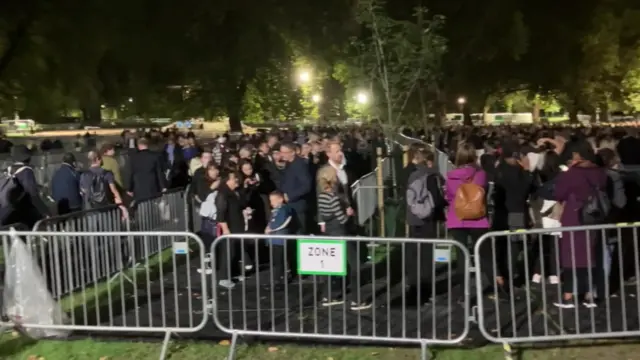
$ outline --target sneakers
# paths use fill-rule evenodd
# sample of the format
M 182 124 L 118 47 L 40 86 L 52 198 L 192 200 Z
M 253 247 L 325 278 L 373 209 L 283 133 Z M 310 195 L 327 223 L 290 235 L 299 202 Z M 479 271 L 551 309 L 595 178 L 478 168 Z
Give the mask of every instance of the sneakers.
M 232 289 L 236 286 L 235 285 L 234 281 L 230 280 L 220 280 L 218 283 L 218 285 L 227 289 Z
M 549 276 L 547 279 L 547 284 L 555 285 L 559 283 L 559 280 L 558 276 Z M 536 284 L 540 284 L 542 280 L 542 278 L 540 274 L 534 274 L 532 278 L 531 282 Z
M 564 299 L 560 302 L 554 302 L 554 306 L 555 306 L 562 309 L 571 309 L 575 308 L 575 303 L 573 299 L 565 300 Z
M 322 306 L 325 307 L 329 307 L 338 305 L 342 305 L 344 302 L 344 300 L 340 299 L 331 299 L 323 298 L 322 301 Z
M 575 303 L 574 299 L 569 299 L 571 300 L 564 300 L 561 302 L 554 302 L 554 306 L 555 306 L 562 309 L 571 309 L 575 308 Z M 587 308 L 596 308 L 598 304 L 594 301 L 589 299 L 585 299 L 582 303 L 583 306 Z
M 351 304 L 350 309 L 353 311 L 357 311 L 366 310 L 372 307 L 372 304 L 367 302 L 365 302 L 357 303 L 352 301 Z
M 358 303 L 353 301 L 351 302 L 350 303 L 350 309 L 353 311 L 360 311 L 368 309 L 372 307 L 372 304 L 368 302 L 362 302 Z M 323 298 L 322 301 L 322 306 L 327 307 L 335 306 L 344 304 L 344 300 L 340 299 L 331 299 Z

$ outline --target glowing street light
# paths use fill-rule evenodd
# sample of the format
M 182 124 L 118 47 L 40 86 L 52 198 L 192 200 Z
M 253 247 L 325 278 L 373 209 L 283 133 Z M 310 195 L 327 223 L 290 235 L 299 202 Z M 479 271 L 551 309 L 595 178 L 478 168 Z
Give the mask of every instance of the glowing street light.
M 301 84 L 302 83 L 306 83 L 310 82 L 311 78 L 311 74 L 309 71 L 305 70 L 304 70 L 300 72 L 298 78 Z
M 103 103 L 101 106 L 102 109 L 105 109 L 106 107 L 105 103 L 104 105 Z
M 312 101 L 315 103 L 320 103 L 322 99 L 320 95 L 318 94 L 314 94 L 312 97 Z
M 364 104 L 368 103 L 369 100 L 367 94 L 363 92 L 361 92 L 357 94 L 356 98 L 358 103 L 360 104 Z
M 457 101 L 457 102 L 459 105 L 463 105 L 466 104 L 466 98 L 464 97 L 459 97 Z
M 131 97 L 129 97 L 128 101 L 131 103 L 135 100 Z

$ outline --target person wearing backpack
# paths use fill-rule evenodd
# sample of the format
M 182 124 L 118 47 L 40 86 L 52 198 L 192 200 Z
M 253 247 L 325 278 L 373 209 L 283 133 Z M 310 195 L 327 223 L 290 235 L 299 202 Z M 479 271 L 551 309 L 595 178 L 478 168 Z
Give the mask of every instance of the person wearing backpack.
M 607 175 L 604 169 L 596 165 L 597 158 L 591 145 L 585 139 L 573 139 L 565 146 L 565 151 L 570 157 L 568 162 L 569 168 L 557 176 L 554 191 L 555 200 L 564 204 L 564 209 L 560 221 L 563 227 L 596 225 L 606 223 L 611 207 L 611 203 L 606 193 L 607 185 Z M 577 302 L 588 308 L 596 307 L 594 286 L 589 281 L 590 274 L 602 296 L 606 296 L 605 292 L 605 281 L 602 261 L 604 256 L 597 256 L 596 247 L 599 243 L 602 231 L 564 231 L 559 242 L 559 249 L 560 265 L 562 269 L 562 281 L 563 295 L 562 300 L 553 304 L 560 308 L 574 308 Z M 581 299 L 574 298 L 580 295 Z
M 14 163 L 9 167 L 4 175 L 0 189 L 0 220 L 3 225 L 18 223 L 24 224 L 30 228 L 34 226 L 36 222 L 50 215 L 50 211 L 42 199 L 33 168 L 30 166 L 31 154 L 30 150 L 24 145 L 17 145 L 12 148 L 12 156 Z
M 454 161 L 455 169 L 447 173 L 445 197 L 449 205 L 446 215 L 446 226 L 452 238 L 472 250 L 476 241 L 489 230 L 489 221 L 487 216 L 486 191 L 488 185 L 486 173 L 477 165 L 476 149 L 471 143 L 462 142 L 457 149 Z M 493 274 L 492 249 L 488 241 L 486 246 L 481 247 L 481 258 L 475 260 L 482 262 L 480 267 L 486 278 L 482 281 L 491 281 L 496 278 Z M 465 271 L 463 261 L 457 261 L 458 275 L 462 276 Z
M 446 206 L 443 189 L 445 182 L 438 169 L 433 166 L 435 158 L 433 153 L 423 149 L 414 151 L 412 162 L 416 168 L 408 177 L 406 194 L 405 199 L 407 204 L 406 219 L 409 229 L 409 237 L 415 239 L 438 239 L 438 222 L 444 219 L 444 210 Z M 405 267 L 404 272 L 407 279 L 406 286 L 411 287 L 432 281 L 433 244 L 423 244 L 412 242 L 405 244 Z
M 80 190 L 83 196 L 86 209 L 95 209 L 105 207 L 114 204 L 120 205 L 122 211 L 126 216 L 126 209 L 124 208 L 122 198 L 118 190 L 113 174 L 101 167 L 102 163 L 100 155 L 95 151 L 90 151 L 87 156 L 90 166 L 86 172 L 82 173 L 80 180 Z

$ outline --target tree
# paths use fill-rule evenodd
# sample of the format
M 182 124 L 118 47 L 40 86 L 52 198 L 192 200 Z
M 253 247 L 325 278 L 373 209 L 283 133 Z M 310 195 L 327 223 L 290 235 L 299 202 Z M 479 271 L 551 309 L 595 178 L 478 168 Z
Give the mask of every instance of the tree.
M 421 82 L 434 82 L 439 80 L 442 57 L 445 51 L 445 40 L 437 34 L 444 20 L 439 16 L 431 16 L 425 8 L 416 7 L 412 20 L 394 20 L 386 14 L 385 3 L 380 0 L 363 0 L 358 3 L 356 18 L 363 28 L 364 33 L 362 37 L 354 42 L 358 53 L 358 64 L 367 75 L 373 95 L 378 95 L 373 99 L 385 110 L 378 114 L 387 129 L 395 129 L 399 125 L 408 102 Z

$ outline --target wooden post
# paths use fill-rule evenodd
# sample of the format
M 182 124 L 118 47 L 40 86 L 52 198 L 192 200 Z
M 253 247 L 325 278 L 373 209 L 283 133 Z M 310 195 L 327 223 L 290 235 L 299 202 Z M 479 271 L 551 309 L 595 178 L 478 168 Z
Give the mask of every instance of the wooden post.
M 381 148 L 376 148 L 377 160 L 376 158 L 377 165 L 376 169 L 377 181 L 378 206 L 378 210 L 380 217 L 380 237 L 385 237 L 385 227 L 384 204 L 384 181 L 382 165 L 382 156 L 383 152 Z
M 403 172 L 405 172 L 410 160 L 409 157 L 409 146 L 403 146 L 402 150 L 403 152 Z M 405 222 L 405 237 L 409 237 L 409 224 Z M 404 196 L 402 197 L 406 196 L 406 188 L 403 188 L 409 185 L 406 183 L 401 185 L 404 190 Z M 409 175 L 410 174 L 403 173 L 401 178 L 406 182 L 408 182 L 408 178 L 404 178 L 405 175 Z M 405 209 L 405 211 L 409 211 L 409 209 Z M 406 215 L 405 218 L 406 220 Z

